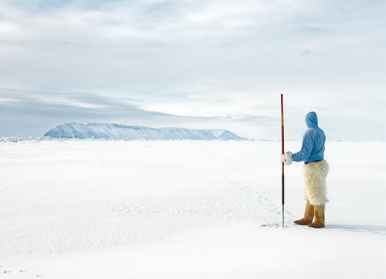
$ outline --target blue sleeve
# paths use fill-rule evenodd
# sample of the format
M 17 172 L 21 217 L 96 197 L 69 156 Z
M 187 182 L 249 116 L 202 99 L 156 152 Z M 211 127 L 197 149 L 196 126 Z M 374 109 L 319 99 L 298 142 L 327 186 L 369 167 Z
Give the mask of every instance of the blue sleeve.
M 302 146 L 301 150 L 298 152 L 293 154 L 292 157 L 293 161 L 298 162 L 304 161 L 305 160 L 310 157 L 310 155 L 313 149 L 314 143 L 314 141 L 308 129 L 304 135 L 303 137 Z

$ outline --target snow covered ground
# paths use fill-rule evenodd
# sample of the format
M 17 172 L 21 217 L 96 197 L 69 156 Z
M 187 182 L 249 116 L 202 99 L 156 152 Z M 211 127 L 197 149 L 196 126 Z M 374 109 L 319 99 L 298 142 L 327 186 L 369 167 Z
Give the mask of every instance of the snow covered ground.
M 315 229 L 295 225 L 291 222 L 303 214 L 301 163 L 295 163 L 285 169 L 286 177 L 285 227 L 281 228 L 281 165 L 279 161 L 280 142 L 237 141 L 34 141 L 0 142 L 0 278 L 128 278 L 132 279 L 163 278 L 201 278 L 205 279 L 222 278 L 386 278 L 386 142 L 327 142 L 326 158 L 330 164 L 330 173 L 328 177 L 329 197 L 326 214 L 326 229 Z M 286 142 L 286 150 L 298 151 L 301 142 Z

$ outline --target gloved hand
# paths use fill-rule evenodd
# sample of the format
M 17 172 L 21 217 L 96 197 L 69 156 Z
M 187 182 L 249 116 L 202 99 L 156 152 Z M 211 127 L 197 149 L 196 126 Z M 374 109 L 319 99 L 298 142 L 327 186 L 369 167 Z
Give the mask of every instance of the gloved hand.
M 292 159 L 292 152 L 289 151 L 285 153 L 280 155 L 281 162 L 285 164 L 285 165 L 289 165 L 292 164 L 293 160 Z

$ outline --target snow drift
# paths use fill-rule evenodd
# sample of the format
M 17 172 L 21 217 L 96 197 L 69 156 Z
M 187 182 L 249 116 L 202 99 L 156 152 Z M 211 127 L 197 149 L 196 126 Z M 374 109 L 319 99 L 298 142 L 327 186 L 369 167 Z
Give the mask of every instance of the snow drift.
M 105 139 L 131 139 L 136 140 L 140 139 L 151 140 L 246 140 L 242 138 L 227 130 L 193 130 L 181 128 L 162 128 L 158 129 L 141 126 L 131 126 L 115 124 L 100 124 L 94 123 L 88 124 L 70 123 L 66 123 L 55 128 L 47 132 L 44 136 L 55 138 L 64 138 L 71 139 L 69 138 L 84 139 L 88 138 Z

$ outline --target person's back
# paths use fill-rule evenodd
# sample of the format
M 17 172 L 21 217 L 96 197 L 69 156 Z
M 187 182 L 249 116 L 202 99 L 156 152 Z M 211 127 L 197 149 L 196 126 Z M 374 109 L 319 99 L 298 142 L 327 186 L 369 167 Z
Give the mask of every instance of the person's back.
M 308 128 L 303 136 L 302 147 L 300 151 L 292 155 L 293 161 L 300 162 L 300 161 L 309 162 L 320 161 L 324 159 L 325 144 L 326 138 L 325 134 L 323 130 L 319 128 L 318 124 L 318 120 L 317 116 L 315 112 L 309 112 L 306 116 L 305 120 Z

